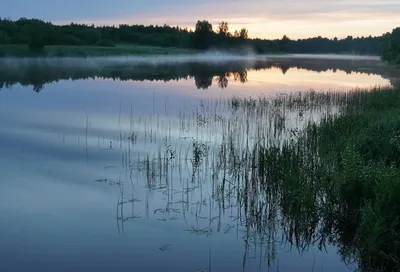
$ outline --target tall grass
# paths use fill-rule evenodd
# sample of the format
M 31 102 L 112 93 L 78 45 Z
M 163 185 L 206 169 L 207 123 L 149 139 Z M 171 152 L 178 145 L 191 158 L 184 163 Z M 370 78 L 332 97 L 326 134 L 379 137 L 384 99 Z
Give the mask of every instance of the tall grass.
M 311 92 L 286 95 L 273 98 L 234 98 L 226 100 L 204 100 L 191 112 L 181 112 L 176 116 L 129 117 L 129 133 L 122 134 L 113 141 L 124 141 L 126 135 L 129 152 L 124 151 L 123 159 L 130 178 L 136 176 L 138 182 L 152 194 L 160 193 L 159 202 L 165 199 L 165 207 L 154 209 L 153 216 L 164 216 L 156 219 L 164 222 L 180 219 L 186 224 L 186 231 L 193 234 L 209 236 L 219 232 L 228 233 L 235 230 L 245 243 L 243 266 L 249 261 L 248 255 L 250 248 L 258 248 L 269 266 L 277 257 L 277 246 L 285 244 L 302 252 L 317 245 L 322 251 L 329 244 L 336 245 L 344 261 L 356 261 L 361 271 L 400 271 L 400 203 L 400 106 L 400 90 L 387 89 L 354 90 L 350 92 Z M 117 210 L 117 217 L 123 223 L 122 206 L 130 202 L 121 194 Z M 149 218 L 149 199 L 146 192 L 146 217 Z M 135 211 L 128 219 L 139 218 Z M 135 146 L 140 146 L 140 152 L 133 152 Z
M 322 119 L 318 125 L 310 123 L 296 141 L 286 142 L 281 149 L 263 149 L 260 161 L 261 176 L 266 176 L 266 173 L 273 173 L 272 179 L 264 182 L 281 182 L 281 186 L 284 190 L 281 205 L 285 213 L 292 216 L 300 216 L 310 218 L 303 227 L 314 228 L 317 222 L 323 223 L 322 230 L 330 230 L 324 234 L 335 237 L 340 246 L 343 256 L 356 259 L 362 271 L 400 271 L 400 205 L 398 200 L 400 196 L 400 107 L 400 90 L 391 90 L 381 89 L 369 92 L 353 93 L 346 97 L 347 103 L 339 117 L 328 116 Z M 273 168 L 282 170 L 278 171 L 265 167 L 265 161 L 274 164 Z
M 321 248 L 327 241 L 338 244 L 344 259 L 357 261 L 361 271 L 400 271 L 400 172 L 400 90 L 392 89 L 373 89 L 368 91 L 359 89 L 349 93 L 309 93 L 269 100 L 265 99 L 232 99 L 232 109 L 250 111 L 254 121 L 266 115 L 262 113 L 267 108 L 276 113 L 273 119 L 274 135 L 277 129 L 281 133 L 285 125 L 280 119 L 284 119 L 290 110 L 296 109 L 300 116 L 307 109 L 311 115 L 313 110 L 318 110 L 321 115 L 322 106 L 326 109 L 331 105 L 330 112 L 316 122 L 310 118 L 303 130 L 297 131 L 294 138 L 287 137 L 277 143 L 266 142 L 265 137 L 260 134 L 250 153 L 245 158 L 251 158 L 246 171 L 243 187 L 247 193 L 249 185 L 262 187 L 268 194 L 261 199 L 266 202 L 277 201 L 287 234 L 288 240 L 299 248 L 303 248 L 317 242 Z M 332 107 L 336 107 L 336 113 L 332 111 Z M 279 108 L 284 110 L 276 112 Z

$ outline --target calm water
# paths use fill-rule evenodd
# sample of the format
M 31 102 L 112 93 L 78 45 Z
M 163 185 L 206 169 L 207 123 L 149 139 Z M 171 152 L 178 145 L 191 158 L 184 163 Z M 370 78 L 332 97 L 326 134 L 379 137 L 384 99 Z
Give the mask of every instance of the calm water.
M 288 235 L 289 226 L 275 201 L 267 201 L 255 185 L 249 190 L 246 180 L 247 169 L 236 169 L 235 158 L 246 159 L 246 147 L 251 146 L 259 135 L 276 144 L 293 129 L 303 127 L 306 121 L 337 111 L 334 104 L 304 113 L 283 109 L 262 112 L 263 118 L 255 122 L 249 111 L 234 111 L 229 100 L 233 97 L 282 96 L 293 91 L 347 90 L 357 87 L 398 85 L 400 72 L 374 59 L 332 59 L 295 56 L 291 58 L 244 59 L 224 57 L 208 60 L 168 59 L 58 60 L 1 60 L 0 71 L 0 242 L 0 271 L 116 271 L 121 268 L 142 271 L 347 271 L 356 266 L 343 261 L 336 246 L 328 243 L 320 250 L 317 243 L 306 243 Z M 283 131 L 278 118 L 285 115 Z M 229 153 L 222 147 L 226 144 L 230 144 Z

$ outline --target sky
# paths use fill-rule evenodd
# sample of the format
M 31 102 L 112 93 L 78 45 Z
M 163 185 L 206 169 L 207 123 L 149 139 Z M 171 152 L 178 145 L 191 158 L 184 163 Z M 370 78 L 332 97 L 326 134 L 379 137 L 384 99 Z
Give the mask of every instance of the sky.
M 205 19 L 211 22 L 216 30 L 218 22 L 223 20 L 229 22 L 230 32 L 245 26 L 248 30 L 250 37 L 271 38 L 281 38 L 284 34 L 293 39 L 321 36 L 331 38 L 335 37 L 380 35 L 400 26 L 400 0 L 256 0 L 159 0 L 0 0 L 0 17 L 5 18 L 17 19 L 21 17 L 32 18 L 37 18 L 59 24 L 74 22 L 102 25 L 137 24 L 170 25 L 193 28 L 197 21 Z

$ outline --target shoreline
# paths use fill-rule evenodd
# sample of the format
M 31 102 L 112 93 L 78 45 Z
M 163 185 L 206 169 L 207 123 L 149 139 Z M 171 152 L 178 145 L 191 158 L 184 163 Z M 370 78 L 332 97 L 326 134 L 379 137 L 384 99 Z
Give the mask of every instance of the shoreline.
M 281 52 L 275 52 L 260 54 L 253 52 L 244 52 L 236 50 L 221 50 L 217 49 L 201 50 L 184 48 L 136 45 L 129 45 L 121 44 L 113 47 L 93 46 L 70 46 L 66 45 L 46 46 L 42 51 L 34 51 L 29 49 L 27 45 L 0 45 L 0 59 L 29 58 L 94 58 L 123 57 L 129 57 L 180 56 L 194 56 L 223 57 L 227 56 L 234 57 L 261 57 L 272 60 L 279 59 L 315 59 L 338 60 L 366 60 L 377 61 L 382 59 L 377 55 L 359 55 L 343 53 L 326 53 L 304 54 Z
M 32 50 L 26 45 L 0 45 L 0 58 L 24 58 L 47 57 L 53 58 L 64 57 L 106 57 L 129 56 L 143 56 L 147 55 L 151 56 L 158 55 L 183 54 L 189 54 L 198 53 L 198 50 L 181 48 L 171 47 L 148 46 L 136 45 L 127 45 L 121 44 L 113 47 L 95 46 L 69 46 L 63 45 L 51 46 L 47 46 L 43 49 L 38 51 Z

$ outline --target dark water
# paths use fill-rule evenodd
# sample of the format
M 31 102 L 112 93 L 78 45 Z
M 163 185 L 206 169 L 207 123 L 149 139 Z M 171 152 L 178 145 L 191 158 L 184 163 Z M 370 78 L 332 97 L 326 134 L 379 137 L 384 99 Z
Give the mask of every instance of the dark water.
M 1 60 L 0 75 L 0 271 L 116 271 L 120 269 L 139 271 L 349 271 L 357 265 L 343 261 L 337 246 L 326 242 L 324 247 L 318 249 L 319 239 L 312 243 L 287 234 L 290 228 L 276 203 L 263 199 L 264 192 L 258 192 L 255 184 L 250 191 L 243 178 L 234 179 L 235 165 L 228 167 L 224 153 L 225 167 L 216 167 L 221 161 L 221 145 L 228 141 L 233 149 L 242 151 L 260 133 L 271 141 L 279 142 L 291 128 L 301 128 L 307 121 L 337 110 L 332 106 L 302 114 L 285 112 L 285 131 L 277 133 L 276 124 L 271 124 L 271 111 L 260 121 L 255 123 L 248 113 L 234 114 L 229 99 L 234 96 L 247 97 L 282 95 L 297 90 L 346 90 L 357 87 L 398 85 L 398 70 L 388 67 L 374 59 L 347 59 L 286 58 L 262 60 L 248 59 L 231 59 L 227 57 L 210 61 L 157 59 L 131 61 L 126 59 L 100 60 Z

